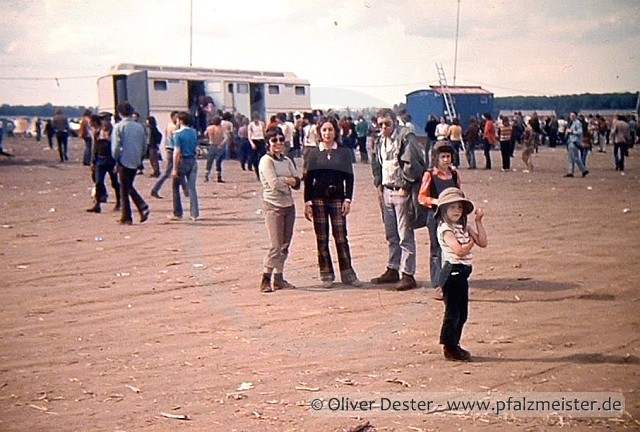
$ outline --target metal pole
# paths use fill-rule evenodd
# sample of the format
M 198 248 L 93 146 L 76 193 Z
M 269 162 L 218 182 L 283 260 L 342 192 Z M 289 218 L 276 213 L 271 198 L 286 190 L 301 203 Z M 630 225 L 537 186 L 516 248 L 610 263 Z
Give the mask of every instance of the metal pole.
M 455 47 L 454 64 L 453 79 L 453 86 L 455 87 L 456 84 L 457 68 L 458 46 L 459 30 L 460 6 L 460 0 L 458 0 L 457 5 L 457 15 L 456 24 Z
M 193 0 L 190 0 L 190 53 L 189 66 L 192 67 L 193 47 Z

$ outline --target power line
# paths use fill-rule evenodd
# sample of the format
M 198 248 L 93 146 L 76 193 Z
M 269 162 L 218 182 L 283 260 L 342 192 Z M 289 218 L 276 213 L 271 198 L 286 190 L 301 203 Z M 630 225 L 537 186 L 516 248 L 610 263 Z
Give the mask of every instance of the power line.
M 423 81 L 419 82 L 396 84 L 384 84 L 362 85 L 338 84 L 333 85 L 329 86 L 322 86 L 320 87 L 349 88 L 382 88 L 403 87 L 417 85 L 430 85 L 431 83 L 435 83 L 435 81 L 429 82 Z
M 84 76 L 38 77 L 4 77 L 0 76 L 0 81 L 57 81 L 55 82 L 70 80 L 95 79 L 99 77 L 95 75 L 82 75 Z M 419 82 L 413 82 L 394 84 L 376 84 L 366 85 L 336 84 L 324 87 L 368 88 L 387 88 L 402 87 L 424 85 L 436 85 L 437 81 L 421 81 Z M 527 90 L 506 87 L 493 84 L 465 79 L 462 80 L 472 83 L 500 89 L 537 94 L 541 94 L 540 93 Z
M 463 79 L 464 81 L 475 84 L 482 85 L 488 87 L 496 88 L 504 90 L 508 90 L 517 92 L 521 92 L 531 94 L 538 95 L 542 95 L 542 93 L 534 91 L 529 90 L 506 87 L 493 84 L 476 81 L 465 79 Z
M 90 78 L 95 79 L 99 77 L 92 75 L 90 76 L 80 76 L 58 77 L 0 77 L 0 80 L 11 81 L 56 81 L 71 80 L 88 79 Z

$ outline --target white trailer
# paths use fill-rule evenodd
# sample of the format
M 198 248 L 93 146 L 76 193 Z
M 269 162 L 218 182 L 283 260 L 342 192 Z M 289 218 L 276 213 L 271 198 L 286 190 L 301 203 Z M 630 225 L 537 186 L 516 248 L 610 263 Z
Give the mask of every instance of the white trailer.
M 152 114 L 161 125 L 168 121 L 170 112 L 175 110 L 188 112 L 194 100 L 201 96 L 208 96 L 212 98 L 217 108 L 225 111 L 238 112 L 248 117 L 257 112 L 265 119 L 278 112 L 310 111 L 311 107 L 309 82 L 290 72 L 274 72 L 163 66 L 128 64 L 119 64 L 112 67 L 108 74 L 98 79 L 98 111 L 114 112 L 117 103 L 128 100 L 143 118 Z

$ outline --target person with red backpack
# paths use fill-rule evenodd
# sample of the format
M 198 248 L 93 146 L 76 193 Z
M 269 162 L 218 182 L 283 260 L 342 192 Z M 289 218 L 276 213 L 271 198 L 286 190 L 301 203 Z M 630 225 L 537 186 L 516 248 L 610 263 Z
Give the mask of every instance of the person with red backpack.
M 441 249 L 437 237 L 437 230 L 438 224 L 435 215 L 438 203 L 437 199 L 440 193 L 447 188 L 452 187 L 460 188 L 461 182 L 459 174 L 452 164 L 454 150 L 450 144 L 444 140 L 435 144 L 432 154 L 432 164 L 433 168 L 429 169 L 424 173 L 418 197 L 420 204 L 429 209 L 427 219 L 427 226 L 429 234 L 430 248 L 430 279 L 432 287 L 436 289 L 434 296 L 437 300 L 442 300 L 442 287 L 438 287 L 438 280 L 440 271 L 442 266 L 441 257 Z

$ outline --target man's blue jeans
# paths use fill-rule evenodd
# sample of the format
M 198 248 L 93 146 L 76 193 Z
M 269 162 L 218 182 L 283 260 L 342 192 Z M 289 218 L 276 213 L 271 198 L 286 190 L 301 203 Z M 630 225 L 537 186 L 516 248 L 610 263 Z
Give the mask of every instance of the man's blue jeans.
M 158 194 L 164 182 L 172 176 L 173 166 L 173 148 L 166 148 L 166 160 L 165 171 L 155 184 L 152 189 L 152 193 Z M 188 191 L 186 182 L 182 176 L 180 179 L 182 188 L 186 196 L 188 195 Z
M 416 248 L 414 231 L 411 225 L 411 219 L 409 215 L 409 205 L 410 196 L 400 196 L 401 191 L 398 191 L 383 187 L 383 214 L 386 238 L 388 242 L 389 251 L 389 255 L 387 267 L 399 271 L 408 275 L 414 275 L 416 268 Z
M 580 150 L 575 142 L 570 141 L 567 148 L 569 159 L 569 175 L 574 173 L 575 166 L 576 164 L 581 171 L 585 173 L 586 169 L 581 159 Z
M 189 192 L 190 206 L 190 216 L 193 218 L 199 218 L 199 213 L 198 200 L 196 188 L 197 172 L 197 162 L 194 156 L 189 158 L 182 158 L 178 170 L 178 178 L 174 177 L 172 182 L 173 202 L 173 212 L 174 216 L 181 217 L 183 216 L 183 211 L 180 194 L 180 186 L 183 178 L 187 178 L 187 187 Z
M 221 176 L 222 172 L 222 162 L 225 156 L 225 149 L 219 147 L 215 145 L 209 145 L 206 166 L 206 175 L 210 174 L 212 170 L 214 159 L 216 163 L 216 170 Z
M 83 138 L 85 143 L 85 149 L 83 155 L 83 165 L 87 166 L 91 165 L 92 153 L 92 138 L 89 136 Z
M 427 227 L 429 235 L 430 251 L 430 259 L 429 263 L 430 267 L 430 281 L 433 288 L 438 286 L 439 275 L 442 267 L 441 252 L 441 248 L 437 238 L 438 221 L 435 217 L 435 211 L 430 208 L 427 219 Z

